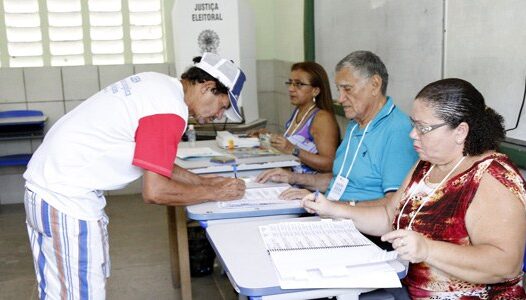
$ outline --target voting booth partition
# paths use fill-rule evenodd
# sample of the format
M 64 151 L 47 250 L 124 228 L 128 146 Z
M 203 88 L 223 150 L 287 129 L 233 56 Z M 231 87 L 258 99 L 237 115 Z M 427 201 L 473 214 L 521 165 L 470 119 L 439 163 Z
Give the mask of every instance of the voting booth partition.
M 192 59 L 197 56 L 201 56 L 204 52 L 211 52 L 231 60 L 242 69 L 247 78 L 241 93 L 240 103 L 246 124 L 259 119 L 257 96 L 256 61 L 256 48 L 254 16 L 249 1 L 241 0 L 220 0 L 210 1 L 186 0 L 175 2 L 172 12 L 173 35 L 176 73 L 178 77 L 192 65 Z M 222 119 L 217 122 L 224 122 Z

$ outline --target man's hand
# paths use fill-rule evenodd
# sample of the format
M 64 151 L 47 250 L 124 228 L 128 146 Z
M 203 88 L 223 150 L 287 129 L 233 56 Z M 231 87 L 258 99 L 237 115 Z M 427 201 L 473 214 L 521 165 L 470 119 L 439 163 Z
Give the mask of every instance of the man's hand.
M 211 178 L 207 178 L 207 184 L 214 194 L 214 200 L 222 201 L 229 200 L 233 200 L 242 198 L 245 192 L 246 186 L 244 181 L 240 179 L 223 177 L 215 177 Z
M 282 182 L 286 183 L 293 184 L 292 180 L 293 174 L 292 172 L 284 169 L 278 168 L 274 169 L 273 169 L 262 172 L 256 177 L 255 181 L 259 183 L 264 183 L 268 181 L 278 182 Z
M 307 195 L 311 193 L 312 192 L 306 189 L 290 188 L 281 193 L 279 196 L 280 199 L 289 200 L 300 200 L 304 198 Z

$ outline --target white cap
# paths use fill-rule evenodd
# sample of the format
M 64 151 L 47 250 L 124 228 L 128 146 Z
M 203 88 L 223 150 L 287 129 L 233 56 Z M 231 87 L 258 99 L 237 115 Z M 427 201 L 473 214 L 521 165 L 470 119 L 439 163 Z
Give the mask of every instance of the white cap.
M 208 52 L 204 52 L 202 56 L 201 61 L 195 65 L 197 67 L 203 70 L 218 80 L 230 90 L 228 94 L 231 105 L 230 108 L 225 111 L 227 118 L 235 122 L 239 122 L 243 121 L 238 104 L 239 97 L 245 81 L 246 77 L 242 70 L 236 66 L 229 60 L 222 58 L 216 54 Z

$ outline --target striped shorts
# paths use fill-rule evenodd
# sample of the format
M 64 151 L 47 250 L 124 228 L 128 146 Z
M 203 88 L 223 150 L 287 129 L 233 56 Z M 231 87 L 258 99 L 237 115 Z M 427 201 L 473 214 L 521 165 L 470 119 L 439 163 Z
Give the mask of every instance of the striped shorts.
M 100 220 L 92 221 L 80 220 L 69 216 L 59 211 L 51 206 L 37 194 L 26 188 L 24 200 L 26 215 L 26 223 L 32 252 L 40 299 L 105 299 L 105 290 L 106 280 L 110 273 L 110 264 L 107 225 L 109 220 L 105 214 Z

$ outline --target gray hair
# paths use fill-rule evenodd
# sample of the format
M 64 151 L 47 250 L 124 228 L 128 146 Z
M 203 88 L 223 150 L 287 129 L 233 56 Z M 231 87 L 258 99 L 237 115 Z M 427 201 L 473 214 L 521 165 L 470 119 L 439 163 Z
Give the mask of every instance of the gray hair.
M 385 97 L 388 83 L 388 73 L 386 68 L 384 64 L 380 58 L 375 54 L 369 51 L 355 51 L 351 53 L 338 62 L 335 68 L 336 72 L 338 72 L 343 68 L 351 68 L 359 72 L 362 77 L 366 78 L 370 78 L 375 75 L 379 75 L 382 80 L 381 91 Z

